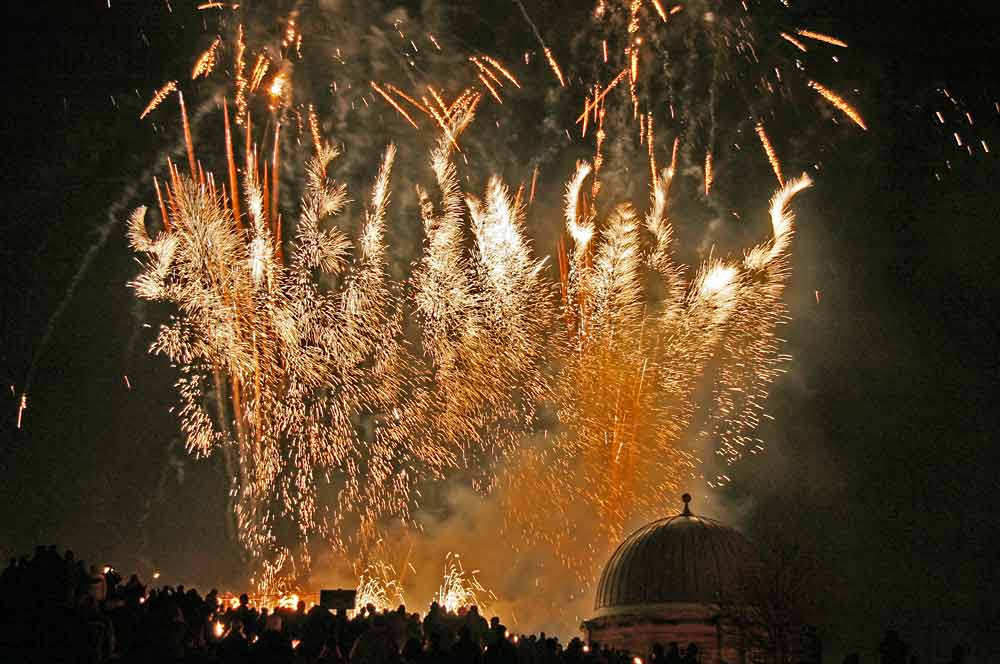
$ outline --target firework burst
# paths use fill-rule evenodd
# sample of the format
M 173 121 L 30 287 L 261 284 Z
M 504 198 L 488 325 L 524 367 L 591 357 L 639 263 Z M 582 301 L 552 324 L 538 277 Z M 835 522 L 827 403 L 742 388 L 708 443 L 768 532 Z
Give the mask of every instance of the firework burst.
M 188 448 L 197 457 L 219 452 L 226 459 L 234 517 L 261 592 L 284 592 L 309 566 L 316 543 L 353 554 L 371 549 L 388 520 L 414 527 L 423 486 L 461 473 L 483 492 L 498 491 L 506 505 L 504 526 L 516 542 L 546 542 L 583 578 L 632 518 L 656 514 L 683 481 L 700 476 L 706 449 L 729 463 L 760 446 L 752 437 L 770 383 L 781 369 L 777 338 L 793 227 L 788 201 L 810 181 L 804 177 L 786 181 L 774 145 L 759 118 L 752 124 L 781 189 L 772 203 L 772 237 L 738 257 L 712 257 L 693 269 L 675 263 L 669 192 L 693 136 L 710 125 L 689 121 L 684 140 L 675 130 L 669 168 L 658 168 L 655 129 L 671 123 L 649 110 L 647 48 L 670 49 L 669 34 L 693 7 L 604 3 L 593 19 L 628 36 L 626 48 L 608 36 L 599 56 L 612 69 L 606 85 L 592 85 L 580 119 L 584 135 L 592 122 L 597 148 L 593 165 L 581 161 L 566 188 L 558 280 L 527 239 L 525 192 L 492 175 L 480 197 L 462 189 L 457 163 L 466 129 L 484 99 L 502 103 L 502 91 L 520 90 L 521 80 L 499 59 L 483 54 L 460 59 L 470 83 L 450 90 L 364 78 L 364 104 L 379 103 L 413 127 L 430 126 L 436 137 L 429 162 L 434 185 L 416 188 L 423 244 L 409 274 L 391 277 L 388 220 L 397 149 L 387 147 L 353 233 L 346 188 L 327 173 L 340 151 L 323 140 L 324 122 L 299 91 L 303 37 L 296 11 L 286 16 L 276 44 L 254 47 L 242 22 L 231 37 L 217 37 L 194 66 L 194 76 L 210 76 L 228 52 L 233 59 L 234 131 L 224 102 L 226 177 L 218 179 L 198 161 L 184 112 L 188 173 L 171 164 L 157 188 L 160 232 L 150 235 L 143 207 L 129 221 L 128 241 L 146 262 L 132 285 L 138 297 L 171 303 L 175 312 L 151 346 L 178 368 L 179 413 Z M 640 177 L 619 187 L 600 184 L 608 100 L 627 91 L 630 109 L 644 144 Z M 755 32 L 735 17 L 719 16 L 707 34 L 745 56 Z M 372 603 L 394 602 L 402 589 L 386 570 L 367 567 L 360 578 Z M 713 128 L 701 145 L 705 196 L 713 189 Z M 607 199 L 651 184 L 649 211 Z M 315 147 L 304 165 L 282 156 L 282 140 Z M 680 100 L 695 96 L 674 87 L 689 63 L 665 87 Z M 160 90 L 145 116 L 177 88 L 174 82 Z M 571 81 L 544 47 L 561 87 Z M 288 201 L 298 197 L 298 213 L 290 219 Z

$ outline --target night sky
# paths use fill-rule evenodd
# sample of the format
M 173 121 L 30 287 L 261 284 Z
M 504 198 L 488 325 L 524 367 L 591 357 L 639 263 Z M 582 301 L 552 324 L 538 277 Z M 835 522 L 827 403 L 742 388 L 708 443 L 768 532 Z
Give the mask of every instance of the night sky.
M 732 519 L 752 536 L 772 532 L 776 524 L 814 557 L 823 578 L 818 619 L 830 652 L 871 651 L 890 625 L 926 655 L 942 655 L 961 640 L 983 661 L 1000 659 L 1000 521 L 996 509 L 997 466 L 998 290 L 1000 116 L 996 111 L 998 38 L 990 2 L 911 3 L 808 0 L 794 5 L 848 40 L 860 72 L 861 108 L 872 131 L 855 133 L 828 149 L 817 186 L 802 199 L 790 299 L 791 323 L 781 330 L 794 361 L 773 388 L 761 434 L 768 450 L 739 464 L 721 502 L 732 506 Z M 238 556 L 225 536 L 224 489 L 217 458 L 197 463 L 186 456 L 174 416 L 172 378 L 163 360 L 144 354 L 150 338 L 140 325 L 155 313 L 139 307 L 125 283 L 138 271 L 124 238 L 124 218 L 148 193 L 144 182 L 133 196 L 123 195 L 167 140 L 135 117 L 151 91 L 190 61 L 201 26 L 181 24 L 192 3 L 175 0 L 172 17 L 161 2 L 88 1 L 4 5 L 4 115 L 2 124 L 3 239 L 0 243 L 0 535 L 2 554 L 28 553 L 36 543 L 67 545 L 89 560 L 107 558 L 124 570 L 158 568 L 206 585 L 237 578 Z M 943 87 L 968 106 L 977 122 L 967 135 L 986 139 L 992 151 L 969 157 L 930 115 L 947 102 L 936 90 Z M 16 431 L 17 397 L 32 376 L 24 430 Z M 76 289 L 50 331 L 49 322 L 73 284 Z M 91 261 L 78 283 L 72 284 L 83 260 Z M 512 11 L 495 0 L 484 11 Z

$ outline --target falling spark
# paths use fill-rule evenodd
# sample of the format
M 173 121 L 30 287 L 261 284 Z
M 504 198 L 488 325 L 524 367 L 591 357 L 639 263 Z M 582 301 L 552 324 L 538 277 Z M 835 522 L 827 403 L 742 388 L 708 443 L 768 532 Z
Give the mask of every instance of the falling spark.
M 498 76 L 477 57 L 473 56 L 468 59 L 474 64 L 481 73 L 480 76 L 484 75 L 490 79 L 495 84 L 498 86 L 503 87 L 503 83 Z
M 411 96 L 402 90 L 390 83 L 386 83 L 386 87 L 395 94 L 403 99 L 425 114 L 430 114 L 427 108 Z
M 497 91 L 486 77 L 480 74 L 479 79 L 487 89 L 491 95 L 498 103 L 503 104 L 503 101 Z
M 654 123 L 653 114 L 649 112 L 647 124 L 647 137 L 646 137 L 651 179 L 654 189 L 658 187 L 659 183 L 659 172 L 657 166 L 655 155 L 655 146 Z
M 259 54 L 254 66 L 253 72 L 251 76 L 249 89 L 251 91 L 255 91 L 263 80 L 270 66 L 270 60 L 266 54 L 262 53 Z
M 22 392 L 19 404 L 17 419 L 17 429 L 22 429 L 22 420 L 24 411 L 27 409 L 27 394 Z
M 144 119 L 151 112 L 155 109 L 173 92 L 177 90 L 177 81 L 169 81 L 156 92 L 151 100 L 140 115 L 139 118 Z
M 848 47 L 847 43 L 835 37 L 821 33 L 805 29 L 797 29 L 796 31 L 798 35 L 811 39 L 832 45 L 844 48 Z
M 541 34 L 525 8 L 521 0 L 514 0 L 521 12 L 525 20 L 531 28 L 545 55 L 551 69 L 559 81 L 561 87 L 566 87 L 566 82 L 561 69 L 551 50 L 546 44 Z
M 183 93 L 178 92 L 178 96 L 180 105 L 185 142 L 189 163 L 190 173 L 193 177 L 197 173 L 196 160 L 194 150 L 190 124 L 184 100 Z
M 248 82 L 245 76 L 246 65 L 245 60 L 246 47 L 242 23 L 238 28 L 237 41 L 235 51 L 234 69 L 235 79 L 235 93 L 236 121 L 237 125 L 242 125 L 247 116 L 247 92 Z
M 217 37 L 209 48 L 199 57 L 194 66 L 191 76 L 192 80 L 196 79 L 200 76 L 205 77 L 209 76 L 215 68 L 217 61 L 217 52 L 222 42 L 221 37 Z
M 314 107 L 311 103 L 308 110 L 308 117 L 310 133 L 317 153 L 321 150 L 321 143 L 322 143 L 319 120 Z
M 494 58 L 484 54 L 481 58 L 491 65 L 516 87 L 520 89 L 521 85 L 514 75 L 500 62 Z
M 808 52 L 807 48 L 801 41 L 797 39 L 785 32 L 779 32 L 780 36 L 787 41 L 803 52 Z
M 629 74 L 629 70 L 624 68 L 601 93 L 594 98 L 594 100 L 585 104 L 585 108 L 582 114 L 577 118 L 576 123 L 583 122 L 592 109 L 597 107 L 610 91 L 614 89 L 617 84 Z
M 784 181 L 780 164 L 775 150 L 767 134 L 762 122 L 758 122 L 756 126 L 756 131 L 764 151 L 780 186 L 784 186 Z
M 706 197 L 710 195 L 710 190 L 714 181 L 712 152 L 706 152 L 704 166 L 704 192 Z
M 551 69 L 556 76 L 560 83 L 560 86 L 565 87 L 566 83 L 565 79 L 557 61 L 555 59 L 551 51 L 547 46 L 543 50 Z
M 415 128 L 418 128 L 418 126 L 411 116 L 386 92 L 379 87 L 377 83 L 371 81 L 370 83 L 373 89 L 377 92 L 411 125 Z
M 664 23 L 668 21 L 669 16 L 662 5 L 660 0 L 652 0 L 655 10 Z
M 808 85 L 835 107 L 846 115 L 860 127 L 864 130 L 868 129 L 861 116 L 851 105 L 838 95 L 815 81 L 809 81 Z

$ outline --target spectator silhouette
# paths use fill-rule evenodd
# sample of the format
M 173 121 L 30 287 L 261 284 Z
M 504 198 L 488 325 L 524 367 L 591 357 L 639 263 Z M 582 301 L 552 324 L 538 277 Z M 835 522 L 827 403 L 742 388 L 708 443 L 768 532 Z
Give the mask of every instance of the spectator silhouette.
M 506 627 L 499 623 L 493 630 L 493 643 L 487 649 L 484 656 L 484 664 L 517 664 L 518 660 L 516 649 L 506 636 Z
M 399 660 L 399 656 L 395 641 L 391 632 L 388 627 L 384 616 L 376 614 L 372 619 L 370 628 L 356 640 L 351 650 L 349 657 L 351 664 L 396 664 Z
M 909 653 L 909 648 L 901 639 L 895 630 L 888 629 L 879 647 L 880 659 L 881 664 L 906 664 L 906 660 Z
M 244 632 L 244 623 L 238 618 L 231 618 L 228 632 L 224 637 L 218 647 L 219 660 L 225 664 L 244 662 L 248 659 L 249 651 L 249 643 Z

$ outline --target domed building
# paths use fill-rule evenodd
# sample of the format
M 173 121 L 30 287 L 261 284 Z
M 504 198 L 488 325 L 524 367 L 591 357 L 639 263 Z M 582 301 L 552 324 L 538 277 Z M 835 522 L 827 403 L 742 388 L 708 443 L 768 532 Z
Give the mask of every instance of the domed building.
M 597 589 L 593 616 L 582 624 L 586 641 L 644 656 L 652 651 L 654 643 L 666 647 L 675 642 L 682 651 L 690 644 L 697 645 L 700 662 L 705 664 L 773 661 L 774 653 L 767 652 L 764 627 L 753 623 L 755 612 L 747 610 L 747 584 L 762 568 L 761 558 L 755 546 L 739 532 L 718 521 L 693 514 L 690 508 L 690 495 L 685 494 L 683 511 L 679 514 L 653 522 L 637 530 L 618 547 L 604 568 Z M 795 644 L 797 662 L 814 660 L 805 652 L 818 649 Z

